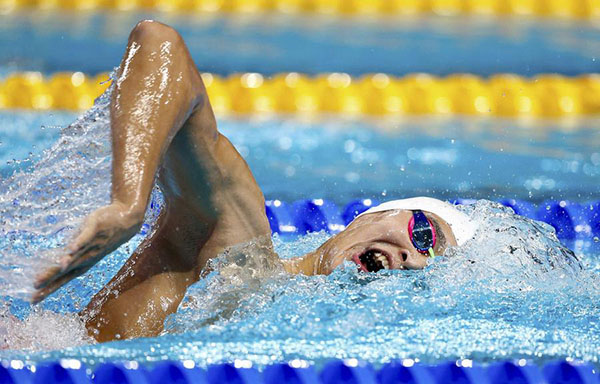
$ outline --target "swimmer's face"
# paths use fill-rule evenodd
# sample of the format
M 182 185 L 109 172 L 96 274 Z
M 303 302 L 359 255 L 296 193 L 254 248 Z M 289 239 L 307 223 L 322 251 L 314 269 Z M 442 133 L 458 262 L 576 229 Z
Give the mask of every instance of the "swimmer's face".
M 393 210 L 360 216 L 343 231 L 326 242 L 316 251 L 319 257 L 316 267 L 319 274 L 328 274 L 345 261 L 351 261 L 357 264 L 358 268 L 367 273 L 374 263 L 387 269 L 421 269 L 427 266 L 429 257 L 417 251 L 409 237 L 408 224 L 412 216 L 412 212 L 408 210 Z M 449 225 L 438 216 L 428 212 L 423 212 L 433 224 L 437 234 L 437 240 L 434 249 L 436 255 L 442 255 L 447 246 L 452 246 L 457 244 Z M 366 264 L 365 260 L 369 260 L 371 267 Z

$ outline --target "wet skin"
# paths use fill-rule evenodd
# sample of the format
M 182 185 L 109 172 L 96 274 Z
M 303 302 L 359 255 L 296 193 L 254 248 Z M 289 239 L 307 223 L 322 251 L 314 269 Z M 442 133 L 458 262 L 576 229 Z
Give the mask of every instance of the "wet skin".
M 110 103 L 113 158 L 111 204 L 95 211 L 87 217 L 74 240 L 67 246 L 59 264 L 42 271 L 36 279 L 33 301 L 39 302 L 68 282 L 84 273 L 105 256 L 130 239 L 140 229 L 154 183 L 158 183 L 163 192 L 165 204 L 153 231 L 134 252 L 114 278 L 95 295 L 80 315 L 92 337 L 99 341 L 154 336 L 162 331 L 165 317 L 176 311 L 188 288 L 204 274 L 207 262 L 232 245 L 254 241 L 260 251 L 273 253 L 268 220 L 265 213 L 263 195 L 246 163 L 229 141 L 219 132 L 202 79 L 182 39 L 175 30 L 159 22 L 143 21 L 134 28 L 118 72 Z M 392 211 L 361 216 L 346 229 L 313 252 L 298 259 L 281 261 L 289 273 L 327 274 L 346 260 L 357 260 L 362 251 L 376 250 L 386 255 L 390 268 L 409 269 L 424 268 L 428 259 L 416 251 L 406 234 L 410 211 Z M 456 244 L 447 224 L 437 218 L 449 244 Z M 436 249 L 438 255 L 444 249 Z

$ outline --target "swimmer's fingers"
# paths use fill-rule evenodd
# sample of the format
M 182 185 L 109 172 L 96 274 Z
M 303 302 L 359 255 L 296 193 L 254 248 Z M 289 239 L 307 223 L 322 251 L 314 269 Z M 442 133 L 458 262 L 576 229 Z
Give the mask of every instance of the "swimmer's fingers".
M 70 276 L 71 280 L 82 274 L 94 265 L 106 255 L 112 251 L 112 247 L 108 249 L 103 249 L 100 245 L 92 243 L 78 250 L 73 254 L 69 254 L 61 259 L 60 265 L 49 268 L 37 276 L 34 285 L 35 290 L 42 290 L 51 285 L 55 285 L 59 279 L 65 285 L 70 280 L 64 280 L 64 276 Z
M 55 281 L 62 271 L 62 270 L 59 266 L 49 268 L 37 276 L 33 287 L 37 290 L 33 294 L 31 300 L 32 304 L 36 304 L 40 302 L 57 289 L 50 290 L 50 284 Z
M 65 284 L 89 270 L 96 262 L 102 258 L 103 254 L 98 252 L 99 246 L 88 246 L 76 254 L 67 256 L 71 259 L 66 265 L 54 266 L 49 268 L 38 275 L 34 284 L 36 291 L 32 298 L 32 302 L 36 303 L 42 300 Z
M 111 205 L 99 209 L 89 215 L 78 236 L 67 246 L 68 254 L 60 260 L 60 265 L 66 270 L 74 263 L 78 263 L 87 262 L 90 256 L 95 260 L 91 263 L 95 263 L 104 256 L 118 248 L 122 244 L 131 238 L 137 231 L 138 227 L 141 227 L 141 220 L 135 220 L 130 223 L 122 223 L 126 221 L 120 213 L 122 208 L 116 205 Z
M 65 273 L 89 263 L 89 267 L 92 266 L 104 256 L 112 251 L 114 249 L 105 249 L 107 246 L 104 241 L 99 239 L 100 235 L 96 237 L 80 246 L 77 247 L 73 246 L 68 247 L 73 250 L 70 254 L 66 255 L 60 259 L 59 264 L 62 269 Z
M 79 257 L 89 249 L 89 247 L 83 247 L 76 250 L 75 253 L 69 254 L 61 258 L 59 266 L 54 266 L 47 269 L 37 275 L 34 284 L 35 289 L 39 290 L 44 288 L 66 273 L 68 273 L 73 267 L 72 266 L 73 260 Z
M 60 276 L 61 267 L 53 267 L 46 271 L 49 273 L 53 272 L 58 273 L 58 277 L 52 276 L 51 282 L 44 285 L 43 288 L 38 288 L 32 296 L 31 300 L 32 304 L 36 304 L 40 302 L 61 287 L 73 279 L 79 276 L 87 271 L 90 267 L 78 269 L 74 269 L 67 273 Z
M 46 269 L 35 277 L 34 288 L 38 290 L 45 288 L 49 283 L 56 279 L 57 276 L 62 272 L 62 268 L 57 266 Z
M 118 205 L 111 205 L 99 209 L 88 216 L 78 236 L 67 246 L 67 252 L 60 260 L 58 266 L 51 267 L 42 272 L 36 279 L 34 286 L 37 290 L 32 299 L 34 302 L 38 302 L 68 282 L 84 273 L 105 256 L 115 250 L 134 235 L 141 224 L 141 219 L 127 221 L 121 213 L 123 208 Z
M 49 295 L 70 281 L 78 277 L 86 272 L 106 255 L 118 248 L 120 243 L 108 245 L 96 237 L 95 240 L 87 244 L 73 254 L 66 256 L 61 259 L 60 266 L 56 266 L 49 268 L 40 274 L 36 279 L 34 286 L 36 290 L 32 297 L 32 302 L 37 303 L 43 300 Z
M 95 221 L 88 219 L 88 220 L 81 231 L 77 237 L 75 237 L 67 247 L 69 254 L 68 256 L 61 259 L 61 264 L 64 267 L 65 262 L 68 258 L 77 257 L 77 255 L 83 253 L 85 250 L 94 239 L 94 238 L 98 237 L 98 229 Z

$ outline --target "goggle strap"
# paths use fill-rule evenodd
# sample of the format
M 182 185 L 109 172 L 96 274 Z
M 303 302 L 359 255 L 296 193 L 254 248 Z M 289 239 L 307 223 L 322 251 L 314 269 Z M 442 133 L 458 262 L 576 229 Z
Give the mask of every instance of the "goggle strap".
M 433 248 L 430 247 L 428 250 L 429 256 L 433 259 L 435 258 L 435 254 Z

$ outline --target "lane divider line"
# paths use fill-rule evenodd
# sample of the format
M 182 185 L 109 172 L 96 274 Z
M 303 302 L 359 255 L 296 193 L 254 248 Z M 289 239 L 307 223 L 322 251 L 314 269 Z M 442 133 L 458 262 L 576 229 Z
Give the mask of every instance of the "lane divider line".
M 486 78 L 461 73 L 442 77 L 419 73 L 398 77 L 381 73 L 353 77 L 345 73 L 326 73 L 313 76 L 293 72 L 282 73 L 267 77 L 257 73 L 234 74 L 224 77 L 209 73 L 202 74 L 214 110 L 218 115 L 283 113 L 292 114 L 331 114 L 384 116 L 423 115 L 464 115 L 510 117 L 536 117 L 553 118 L 596 115 L 600 114 L 600 74 L 587 74 L 571 77 L 554 74 L 541 74 L 531 78 L 510 74 L 499 74 Z M 60 109 L 77 111 L 90 108 L 96 98 L 109 86 L 108 75 L 87 76 L 81 72 L 63 72 L 54 74 L 46 78 L 39 72 L 13 73 L 0 82 L 0 109 L 30 109 L 39 110 Z
M 600 18 L 600 3 L 596 0 L 425 0 L 5 0 L 0 3 L 0 11 L 5 12 L 30 9 L 49 9 L 87 11 L 149 11 L 169 12 L 234 13 L 255 13 L 266 12 L 286 14 L 317 14 L 342 17 L 349 16 L 381 16 L 434 14 L 445 16 L 462 15 L 503 17 L 508 16 L 528 16 L 583 20 L 596 20 Z

